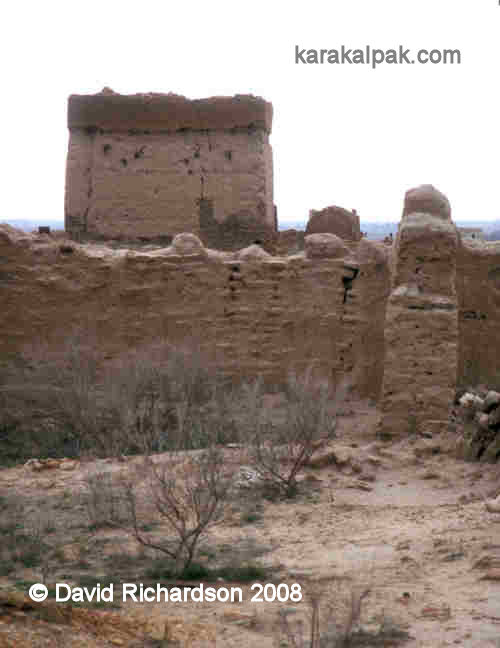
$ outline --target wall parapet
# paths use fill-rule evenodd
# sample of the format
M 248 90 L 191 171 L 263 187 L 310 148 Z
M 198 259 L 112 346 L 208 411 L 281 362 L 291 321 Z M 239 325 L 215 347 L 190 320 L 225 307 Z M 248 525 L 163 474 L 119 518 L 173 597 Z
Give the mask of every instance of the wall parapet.
M 272 104 L 259 97 L 251 95 L 236 95 L 232 97 L 215 97 L 192 100 L 177 94 L 144 93 L 129 95 L 122 95 L 110 91 L 91 95 L 70 95 L 68 102 L 68 129 L 97 129 L 114 131 L 155 132 L 159 131 L 174 132 L 182 130 L 204 131 L 254 128 L 271 133 L 273 112 Z

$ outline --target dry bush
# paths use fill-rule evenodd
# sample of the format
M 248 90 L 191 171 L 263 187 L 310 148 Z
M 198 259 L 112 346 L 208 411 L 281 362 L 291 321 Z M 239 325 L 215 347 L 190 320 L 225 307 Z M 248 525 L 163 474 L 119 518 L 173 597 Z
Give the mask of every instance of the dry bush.
M 121 406 L 121 433 L 132 447 L 145 454 L 180 449 L 197 449 L 206 447 L 213 443 L 223 444 L 236 438 L 237 434 L 235 423 L 231 415 L 232 392 L 222 381 L 205 356 L 195 348 L 174 349 L 166 344 L 161 347 L 143 350 L 130 355 L 122 360 L 115 381 L 115 391 Z
M 277 489 L 287 497 L 293 497 L 297 492 L 297 478 L 299 473 L 308 462 L 319 447 L 322 439 L 333 436 L 335 429 L 335 417 L 329 413 L 329 402 L 333 400 L 328 385 L 313 382 L 310 372 L 301 377 L 290 373 L 285 389 L 286 402 L 284 420 L 276 425 L 269 421 L 263 407 L 263 390 L 261 381 L 243 387 L 242 402 L 246 405 L 245 431 L 247 431 L 249 459 L 254 470 L 263 482 Z
M 142 469 L 142 482 L 135 478 L 129 479 L 124 485 L 123 494 L 128 510 L 128 519 L 126 527 L 140 545 L 164 555 L 172 564 L 174 573 L 179 573 L 189 568 L 194 558 L 198 543 L 209 528 L 221 520 L 232 478 L 224 466 L 223 455 L 220 449 L 212 445 L 208 448 L 190 453 L 173 452 L 166 455 L 158 463 L 146 456 Z M 144 530 L 150 528 L 143 523 L 151 519 L 153 513 L 167 528 L 166 537 L 158 537 L 158 532 Z
M 346 648 L 353 645 L 352 640 L 360 620 L 363 600 L 368 596 L 371 588 L 365 587 L 359 588 L 351 587 L 348 601 L 337 601 L 326 603 L 326 586 L 320 582 L 315 582 L 303 587 L 304 595 L 307 605 L 306 622 L 301 619 L 291 620 L 287 612 L 279 611 L 276 635 L 280 643 L 284 640 L 290 646 L 294 648 Z M 321 613 L 326 609 L 326 614 Z
M 107 526 L 114 527 L 119 527 L 127 518 L 128 511 L 119 479 L 116 479 L 112 473 L 108 471 L 97 471 L 87 475 L 84 481 L 85 486 L 85 490 L 83 494 L 83 504 L 86 509 L 89 521 L 90 528 L 94 530 Z
M 291 617 L 290 610 L 285 609 L 279 612 L 274 634 L 276 646 L 286 645 L 290 648 L 349 648 L 373 646 L 396 646 L 410 639 L 410 635 L 400 626 L 384 615 L 377 629 L 373 631 L 366 631 L 361 626 L 361 620 L 363 603 L 372 590 L 366 586 L 348 585 L 344 597 L 344 589 L 339 582 L 335 582 L 335 594 L 332 598 L 328 596 L 326 583 L 316 582 L 302 587 L 307 605 L 305 622 L 302 618 Z
M 48 536 L 54 531 L 52 520 L 47 516 L 46 512 L 40 511 L 38 515 L 34 516 L 27 515 L 27 508 L 25 500 L 16 496 L 0 497 L 0 575 L 6 575 L 20 568 L 38 568 L 45 579 L 54 550 L 52 539 Z
M 99 392 L 98 373 L 100 356 L 95 347 L 82 337 L 76 335 L 68 338 L 63 346 L 56 350 L 46 344 L 27 350 L 23 364 L 10 374 L 8 384 L 4 386 L 2 393 L 6 414 L 16 421 L 17 430 L 24 439 L 24 453 L 28 453 L 31 445 L 31 453 L 40 456 L 77 455 L 92 445 L 97 446 L 107 445 L 106 428 L 103 419 L 103 406 L 98 397 Z
M 10 445 L 13 458 L 24 460 L 30 456 L 78 456 L 84 453 L 106 456 L 123 454 L 160 452 L 173 448 L 199 448 L 207 445 L 215 429 L 218 443 L 223 443 L 235 436 L 235 425 L 229 414 L 228 393 L 207 360 L 197 349 L 175 349 L 169 345 L 162 344 L 132 352 L 112 362 L 105 362 L 97 344 L 89 335 L 76 332 L 68 337 L 63 345 L 56 348 L 44 344 L 26 354 L 28 361 L 0 381 L 0 444 Z

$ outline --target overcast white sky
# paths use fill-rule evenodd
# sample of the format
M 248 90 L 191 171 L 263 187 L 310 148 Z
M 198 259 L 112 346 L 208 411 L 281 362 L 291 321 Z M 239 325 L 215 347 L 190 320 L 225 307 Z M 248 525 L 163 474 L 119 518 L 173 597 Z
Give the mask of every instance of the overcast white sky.
M 271 0 L 191 2 L 107 0 L 63 3 L 50 1 L 9 3 L 3 10 L 0 49 L 3 71 L 2 96 L 2 219 L 63 219 L 65 158 L 67 150 L 66 108 L 68 94 L 96 93 L 106 85 L 121 93 L 172 91 L 192 98 L 250 93 L 262 96 L 274 104 L 273 144 L 275 175 L 275 200 L 280 220 L 307 220 L 308 210 L 334 204 L 357 209 L 363 220 L 396 221 L 400 218 L 404 193 L 411 186 L 431 182 L 450 197 L 454 220 L 500 218 L 498 191 L 500 144 L 499 126 L 500 10 L 498 0 L 322 0 L 275 2 Z M 294 48 L 332 49 L 365 47 L 427 49 L 461 49 L 462 65 L 382 65 L 375 69 L 360 65 L 295 65 Z

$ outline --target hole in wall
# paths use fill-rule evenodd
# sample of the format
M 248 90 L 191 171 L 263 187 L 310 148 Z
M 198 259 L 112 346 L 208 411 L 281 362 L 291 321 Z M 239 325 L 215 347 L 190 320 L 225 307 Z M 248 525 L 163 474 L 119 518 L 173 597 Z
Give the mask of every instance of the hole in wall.
M 108 154 L 112 149 L 112 148 L 111 144 L 107 143 L 103 145 L 103 152 L 104 154 Z
M 232 152 L 231 150 L 227 150 L 224 152 L 225 158 L 229 161 L 233 160 L 232 159 Z
M 127 167 L 128 163 L 126 159 L 124 158 L 123 157 L 120 161 L 123 167 Z
M 348 291 L 352 290 L 352 286 L 354 281 L 358 275 L 360 269 L 347 266 L 344 267 L 353 273 L 351 277 L 342 277 L 341 279 L 344 286 L 344 290 L 343 303 L 345 304 L 347 300 Z

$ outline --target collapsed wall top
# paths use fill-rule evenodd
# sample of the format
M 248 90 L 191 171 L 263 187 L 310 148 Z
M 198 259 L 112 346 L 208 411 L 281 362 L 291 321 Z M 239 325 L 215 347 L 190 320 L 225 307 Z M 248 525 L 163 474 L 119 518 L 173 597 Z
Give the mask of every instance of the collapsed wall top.
M 68 129 L 82 128 L 121 131 L 135 130 L 164 131 L 192 130 L 199 131 L 238 128 L 260 128 L 270 133 L 272 125 L 272 104 L 259 97 L 247 95 L 224 96 L 190 100 L 183 96 L 171 93 L 142 93 L 130 95 L 122 95 L 105 89 L 102 93 L 91 95 L 70 95 L 68 102 Z
M 451 221 L 451 207 L 447 197 L 432 185 L 428 184 L 423 184 L 406 192 L 402 218 L 404 219 L 409 215 L 413 213 L 424 213 L 445 221 Z

